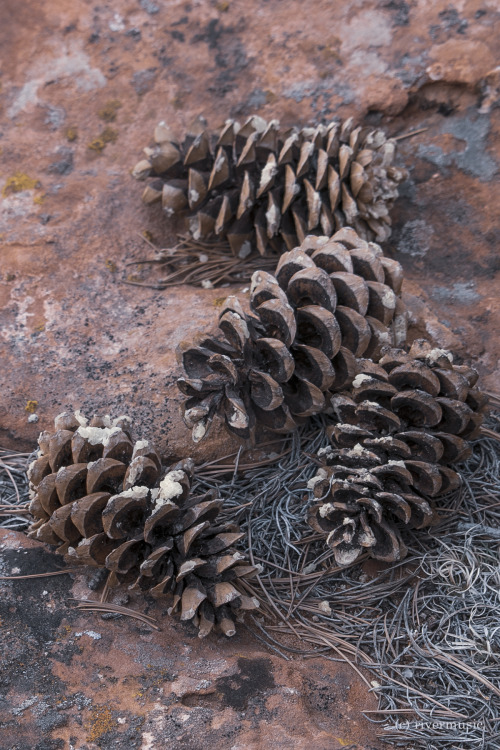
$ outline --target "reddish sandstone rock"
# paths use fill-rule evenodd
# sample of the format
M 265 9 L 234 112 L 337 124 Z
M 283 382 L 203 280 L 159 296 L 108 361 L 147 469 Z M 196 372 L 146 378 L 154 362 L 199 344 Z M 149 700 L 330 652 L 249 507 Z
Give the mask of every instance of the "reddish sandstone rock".
M 81 408 L 84 414 L 108 413 L 114 416 L 125 413 L 134 419 L 134 433 L 154 440 L 163 455 L 171 461 L 193 453 L 190 431 L 183 424 L 180 414 L 181 395 L 174 383 L 180 371 L 175 354 L 176 345 L 216 322 L 221 291 L 178 287 L 160 294 L 126 285 L 115 279 L 102 255 L 88 256 L 88 243 L 72 257 L 73 270 L 62 267 L 50 248 L 35 258 L 40 270 L 32 268 L 27 279 L 23 268 L 19 273 L 23 278 L 22 289 L 3 311 L 4 358 L 0 442 L 28 449 L 34 447 L 39 430 L 50 429 L 54 417 L 62 411 Z M 222 430 L 216 431 L 212 440 L 195 453 L 198 461 L 231 452 L 239 445 Z M 9 247 L 3 262 L 16 269 L 14 254 Z M 32 412 L 39 418 L 33 422 Z
M 0 29 L 3 68 L 0 232 L 3 244 L 0 274 L 0 320 L 2 327 L 2 355 L 0 421 L 2 443 L 28 448 L 62 407 L 130 411 L 143 431 L 159 436 L 163 450 L 181 454 L 190 448 L 188 433 L 179 420 L 173 347 L 194 329 L 203 328 L 217 317 L 214 302 L 227 291 L 173 290 L 166 292 L 123 286 L 119 280 L 138 273 L 124 263 L 151 253 L 138 234 L 148 229 L 158 246 L 172 246 L 176 234 L 157 210 L 150 211 L 140 203 L 141 188 L 128 175 L 147 137 L 161 118 L 180 134 L 200 112 L 214 128 L 227 116 L 243 118 L 252 113 L 301 125 L 338 115 L 364 117 L 396 136 L 426 127 L 426 132 L 400 142 L 400 159 L 410 168 L 410 178 L 394 211 L 394 234 L 387 249 L 404 264 L 414 297 L 413 322 L 417 329 L 472 356 L 492 388 L 497 378 L 499 307 L 497 300 L 498 242 L 495 209 L 499 199 L 498 115 L 494 56 L 499 21 L 496 14 L 476 0 L 459 12 L 443 1 L 430 8 L 402 3 L 382 6 L 368 0 L 354 10 L 349 2 L 248 5 L 241 0 L 186 9 L 183 4 L 127 3 L 102 4 L 94 13 L 84 2 L 9 2 L 2 5 Z M 38 423 L 28 422 L 27 402 L 37 402 Z M 234 446 L 217 440 L 210 447 L 213 456 Z
M 122 285 L 122 278 L 143 274 L 124 263 L 152 254 L 139 235 L 147 229 L 161 248 L 173 245 L 175 233 L 158 211 L 149 211 L 140 201 L 141 187 L 128 175 L 155 123 L 164 118 L 178 134 L 200 113 L 215 127 L 227 117 L 242 119 L 254 113 L 290 126 L 352 115 L 397 137 L 426 128 L 399 144 L 399 158 L 411 171 L 393 212 L 394 232 L 386 251 L 405 265 L 405 297 L 412 315 L 412 336 L 427 335 L 478 365 L 484 387 L 498 390 L 500 309 L 498 298 L 500 92 L 495 64 L 500 18 L 491 3 L 472 0 L 455 9 L 445 0 L 433 3 L 320 1 L 195 3 L 123 0 L 90 5 L 82 0 L 3 0 L 0 10 L 0 53 L 3 75 L 0 96 L 0 239 L 2 244 L 0 272 L 0 444 L 30 450 L 39 434 L 63 408 L 130 413 L 142 435 L 153 438 L 170 457 L 192 452 L 189 432 L 179 419 L 174 345 L 216 320 L 218 300 L 232 290 L 173 289 L 166 292 Z M 26 708 L 1 716 L 10 741 L 36 748 L 41 736 L 54 744 L 96 747 L 106 733 L 130 747 L 197 746 L 225 750 L 332 749 L 355 745 L 361 750 L 377 747 L 374 726 L 363 721 L 360 710 L 376 706 L 354 673 L 334 663 L 282 662 L 240 631 L 235 640 L 201 644 L 180 625 L 167 621 L 159 634 L 132 620 L 105 621 L 65 609 L 67 576 L 8 584 L 9 645 L 2 673 L 12 680 L 4 710 Z M 197 460 L 235 449 L 224 433 L 196 447 Z M 31 568 L 8 561 L 24 573 L 44 571 L 41 552 Z M 91 595 L 81 576 L 72 589 L 75 596 Z M 24 537 L 7 532 L 9 543 L 33 546 Z M 32 411 L 40 421 L 27 422 Z
M 99 597 L 88 585 L 93 580 L 85 573 L 0 583 L 1 599 L 9 618 L 3 637 L 6 647 L 0 656 L 6 698 L 0 709 L 4 746 L 19 744 L 35 748 L 43 732 L 43 748 L 76 747 L 179 748 L 213 750 L 261 750 L 301 749 L 309 745 L 324 750 L 336 750 L 348 746 L 366 750 L 382 748 L 369 721 L 362 714 L 363 709 L 376 710 L 377 702 L 356 673 L 345 663 L 295 657 L 289 662 L 262 646 L 243 625 L 232 639 L 216 635 L 200 641 L 194 629 L 165 614 L 160 601 L 152 607 L 141 598 L 128 601 L 127 594 L 118 589 L 114 600 L 138 612 L 146 612 L 161 626 L 158 631 L 133 618 L 103 619 L 98 613 L 81 612 L 65 605 L 69 593 L 77 599 Z M 2 574 L 31 574 L 56 570 L 61 559 L 19 533 L 0 530 Z
M 425 127 L 426 132 L 400 142 L 400 158 L 410 169 L 410 178 L 394 211 L 394 233 L 387 250 L 404 263 L 414 302 L 412 310 L 414 328 L 471 355 L 493 388 L 500 344 L 491 334 L 500 327 L 500 312 L 497 300 L 498 242 L 494 205 L 498 205 L 498 114 L 492 68 L 499 18 L 475 0 L 460 12 L 443 1 L 430 8 L 401 4 L 383 6 L 367 0 L 355 10 L 350 3 L 305 4 L 252 6 L 239 1 L 186 8 L 182 5 L 106 3 L 94 12 L 84 3 L 15 3 L 8 0 L 0 28 L 3 69 L 0 230 L 3 245 L 0 275 L 0 320 L 2 328 L 2 355 L 0 421 L 2 443 L 29 448 L 59 410 L 70 407 L 129 411 L 142 431 L 160 440 L 162 450 L 180 455 L 190 450 L 189 435 L 179 419 L 173 347 L 195 329 L 206 328 L 217 315 L 216 301 L 231 290 L 202 291 L 185 288 L 166 292 L 125 286 L 120 281 L 138 272 L 124 263 L 151 253 L 139 235 L 147 229 L 160 247 L 172 246 L 176 234 L 157 210 L 150 211 L 140 203 L 141 186 L 128 177 L 148 133 L 163 118 L 179 133 L 201 112 L 214 127 L 229 115 L 242 119 L 254 111 L 266 118 L 279 117 L 283 124 L 304 124 L 337 115 L 363 117 L 398 136 Z M 225 436 L 202 449 L 215 455 L 233 448 Z M 28 422 L 27 403 L 35 412 L 40 422 Z

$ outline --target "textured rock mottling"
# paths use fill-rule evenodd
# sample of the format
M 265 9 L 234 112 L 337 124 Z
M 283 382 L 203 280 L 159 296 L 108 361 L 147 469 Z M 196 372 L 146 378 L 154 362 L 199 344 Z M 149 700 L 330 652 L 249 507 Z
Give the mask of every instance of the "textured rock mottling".
M 28 448 L 61 408 L 129 410 L 142 432 L 158 434 L 162 451 L 178 455 L 189 449 L 189 433 L 179 421 L 179 398 L 174 383 L 178 371 L 172 348 L 195 330 L 214 322 L 223 290 L 174 289 L 167 293 L 124 285 L 123 278 L 135 278 L 138 269 L 124 264 L 150 252 L 140 234 L 147 230 L 159 246 L 172 246 L 177 228 L 140 203 L 141 188 L 128 175 L 155 123 L 164 118 L 179 135 L 196 115 L 203 114 L 214 128 L 228 116 L 242 118 L 256 111 L 266 118 L 278 117 L 284 125 L 304 124 L 331 117 L 353 115 L 396 136 L 425 128 L 424 132 L 400 142 L 400 159 L 411 171 L 394 211 L 394 234 L 386 250 L 404 263 L 413 298 L 427 299 L 455 349 L 474 358 L 491 388 L 498 375 L 498 343 L 490 334 L 500 326 L 500 306 L 495 293 L 498 264 L 498 168 L 499 96 L 495 97 L 495 50 L 500 15 L 494 5 L 471 0 L 460 10 L 445 3 L 383 3 L 271 2 L 254 6 L 235 0 L 229 3 L 105 3 L 92 9 L 85 2 L 17 3 L 4 2 L 0 27 L 3 85 L 0 94 L 2 112 L 0 233 L 3 241 L 0 295 L 3 358 L 0 433 L 3 442 Z M 36 399 L 39 423 L 27 423 L 26 401 Z M 230 451 L 235 446 L 222 437 L 204 452 Z M 458 290 L 474 278 L 475 305 Z M 428 326 L 416 313 L 419 303 L 412 309 L 417 335 Z M 455 289 L 448 294 L 434 294 L 434 289 Z
M 351 115 L 396 137 L 426 129 L 399 143 L 399 159 L 411 172 L 393 212 L 394 231 L 386 251 L 402 263 L 407 274 L 404 295 L 411 312 L 412 336 L 426 335 L 478 365 L 484 387 L 499 390 L 499 331 L 500 79 L 497 66 L 500 11 L 492 0 L 403 2 L 302 0 L 287 2 L 120 0 L 93 5 L 83 0 L 3 0 L 0 11 L 0 223 L 1 445 L 31 450 L 40 430 L 49 428 L 56 414 L 66 408 L 131 414 L 141 435 L 155 439 L 165 456 L 178 457 L 191 450 L 190 435 L 179 418 L 174 345 L 215 321 L 220 301 L 231 289 L 176 288 L 165 292 L 124 285 L 138 270 L 125 264 L 151 253 L 141 236 L 145 231 L 159 247 L 172 247 L 177 228 L 140 203 L 141 187 L 128 175 L 154 125 L 163 118 L 180 135 L 199 113 L 215 128 L 227 117 L 242 119 L 254 112 L 292 126 Z M 241 750 L 314 747 L 321 750 L 377 747 L 374 727 L 363 720 L 359 711 L 376 705 L 349 668 L 332 663 L 283 662 L 243 632 L 227 644 L 216 639 L 202 644 L 180 624 L 164 620 L 159 634 L 131 620 L 104 620 L 68 610 L 64 605 L 69 578 L 65 576 L 2 585 L 2 637 L 7 639 L 0 711 L 8 750 L 116 747 Z M 28 550 L 3 556 L 5 565 L 28 572 L 31 552 L 37 571 L 59 563 L 32 543 L 8 533 L 8 541 Z M 196 449 L 198 459 L 232 451 L 235 443 L 222 435 Z M 72 594 L 89 595 L 85 580 L 78 575 Z
M 310 745 L 325 750 L 336 750 L 348 746 L 362 750 L 377 750 L 380 746 L 367 719 L 360 714 L 363 709 L 376 709 L 376 699 L 348 666 L 318 659 L 286 661 L 262 647 L 243 626 L 231 640 L 221 636 L 198 640 L 195 628 L 168 616 L 159 603 L 134 597 L 127 606 L 154 617 L 161 626 L 160 632 L 130 618 L 107 619 L 96 613 L 83 613 L 71 608 L 69 598 L 98 598 L 88 586 L 89 575 L 81 574 L 1 582 L 0 612 L 3 646 L 0 664 L 0 721 L 2 750 L 46 750 L 72 747 L 88 750 L 122 747 L 146 750 L 168 747 L 190 750 L 281 750 L 285 748 L 297 750 Z M 20 533 L 0 531 L 1 575 L 45 573 L 60 568 L 61 559 Z M 124 604 L 122 593 L 116 599 Z

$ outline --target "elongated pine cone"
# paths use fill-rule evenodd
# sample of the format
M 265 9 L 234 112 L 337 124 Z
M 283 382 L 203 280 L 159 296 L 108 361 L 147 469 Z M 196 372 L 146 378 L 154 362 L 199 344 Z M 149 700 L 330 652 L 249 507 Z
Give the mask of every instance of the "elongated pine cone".
M 143 201 L 148 204 L 161 201 L 166 215 L 189 213 L 190 230 L 195 239 L 219 237 L 227 239 L 234 254 L 245 257 L 255 246 L 261 254 L 291 250 L 303 241 L 307 233 L 330 235 L 345 226 L 353 226 L 364 239 L 385 241 L 391 234 L 390 210 L 398 194 L 398 186 L 407 176 L 406 170 L 393 166 L 396 144 L 381 131 L 354 126 L 352 118 L 315 127 L 281 131 L 277 120 L 268 122 L 254 115 L 242 126 L 230 119 L 226 122 L 220 133 L 212 134 L 205 129 L 203 121 L 198 120 L 180 144 L 163 122 L 154 131 L 155 146 L 145 149 L 146 158 L 138 163 L 131 174 L 139 180 L 153 177 L 143 193 Z
M 235 525 L 217 521 L 223 503 L 211 492 L 195 497 L 190 496 L 193 462 L 189 459 L 171 468 L 160 482 L 161 464 L 157 453 L 146 440 L 132 441 L 126 419 L 93 418 L 89 424 L 77 411 L 76 415 L 65 413 L 56 418 L 54 434 L 42 433 L 39 440 L 40 454 L 30 467 L 28 473 L 32 498 L 30 509 L 34 519 L 29 531 L 30 536 L 53 545 L 70 561 L 105 568 L 110 571 L 109 586 L 127 582 L 130 588 L 148 592 L 156 597 L 168 597 L 169 612 L 181 611 L 180 620 L 192 620 L 203 638 L 213 627 L 229 636 L 235 633 L 234 619 L 245 610 L 258 607 L 257 599 L 246 596 L 238 587 L 238 579 L 253 576 L 256 569 L 245 563 L 244 557 L 233 545 L 243 536 Z
M 376 359 L 385 345 L 402 345 L 406 338 L 407 313 L 399 296 L 403 277 L 401 264 L 384 256 L 379 246 L 362 240 L 352 228 L 343 228 L 331 238 L 311 235 L 297 248 L 281 255 L 275 275 L 257 271 L 252 278 L 250 301 L 251 314 L 245 313 L 236 297 L 227 298 L 219 319 L 219 332 L 214 336 L 202 336 L 178 353 L 186 375 L 178 380 L 179 389 L 188 397 L 184 405 L 184 418 L 196 442 L 204 437 L 215 414 L 223 415 L 227 429 L 243 438 L 249 438 L 256 421 L 277 432 L 288 432 L 309 416 L 326 409 L 326 394 L 347 388 L 356 374 L 356 357 L 364 356 Z
M 406 553 L 397 522 L 420 529 L 430 524 L 436 516 L 431 500 L 458 487 L 461 477 L 450 465 L 465 460 L 470 454 L 469 440 L 478 435 L 487 398 L 475 387 L 477 372 L 470 367 L 453 365 L 452 354 L 419 340 L 406 352 L 396 349 L 388 350 L 377 365 L 367 360 L 358 361 L 358 372 L 349 391 L 332 397 L 332 403 L 339 422 L 327 428 L 333 447 L 322 449 L 320 456 L 325 465 L 308 485 L 322 501 L 311 508 L 308 521 L 313 528 L 326 536 L 326 543 L 332 548 L 337 565 L 351 564 L 365 551 L 378 560 L 393 561 L 402 559 Z

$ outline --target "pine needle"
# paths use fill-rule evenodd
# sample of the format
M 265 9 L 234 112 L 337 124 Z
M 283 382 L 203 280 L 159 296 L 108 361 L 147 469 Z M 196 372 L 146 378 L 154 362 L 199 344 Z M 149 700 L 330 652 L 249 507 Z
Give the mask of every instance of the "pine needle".
M 161 630 L 155 619 L 151 617 L 123 606 L 110 603 L 104 603 L 85 600 L 71 599 L 68 601 L 73 601 L 77 602 L 75 609 L 87 611 L 92 611 L 106 613 L 117 613 L 140 621 L 157 631 Z
M 276 256 L 262 257 L 256 250 L 243 258 L 233 255 L 228 243 L 200 241 L 188 236 L 180 236 L 178 244 L 174 248 L 162 249 L 155 248 L 156 252 L 155 257 L 129 261 L 126 266 L 156 267 L 154 275 L 158 276 L 158 270 L 166 272 L 154 281 L 144 280 L 141 276 L 136 278 L 133 273 L 124 279 L 123 283 L 162 290 L 180 284 L 215 287 L 225 284 L 243 283 L 249 281 L 254 271 L 261 270 L 274 270 L 276 263 Z

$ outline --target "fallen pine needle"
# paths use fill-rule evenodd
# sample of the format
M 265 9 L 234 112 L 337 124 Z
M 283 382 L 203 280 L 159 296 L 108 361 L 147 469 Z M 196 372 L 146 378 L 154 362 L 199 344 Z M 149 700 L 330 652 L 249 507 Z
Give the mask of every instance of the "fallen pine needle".
M 162 629 L 157 625 L 157 621 L 151 617 L 123 606 L 110 603 L 103 603 L 96 601 L 72 599 L 68 600 L 77 602 L 75 609 L 87 611 L 93 611 L 105 613 L 116 613 L 136 619 L 146 624 L 155 630 L 159 631 Z

